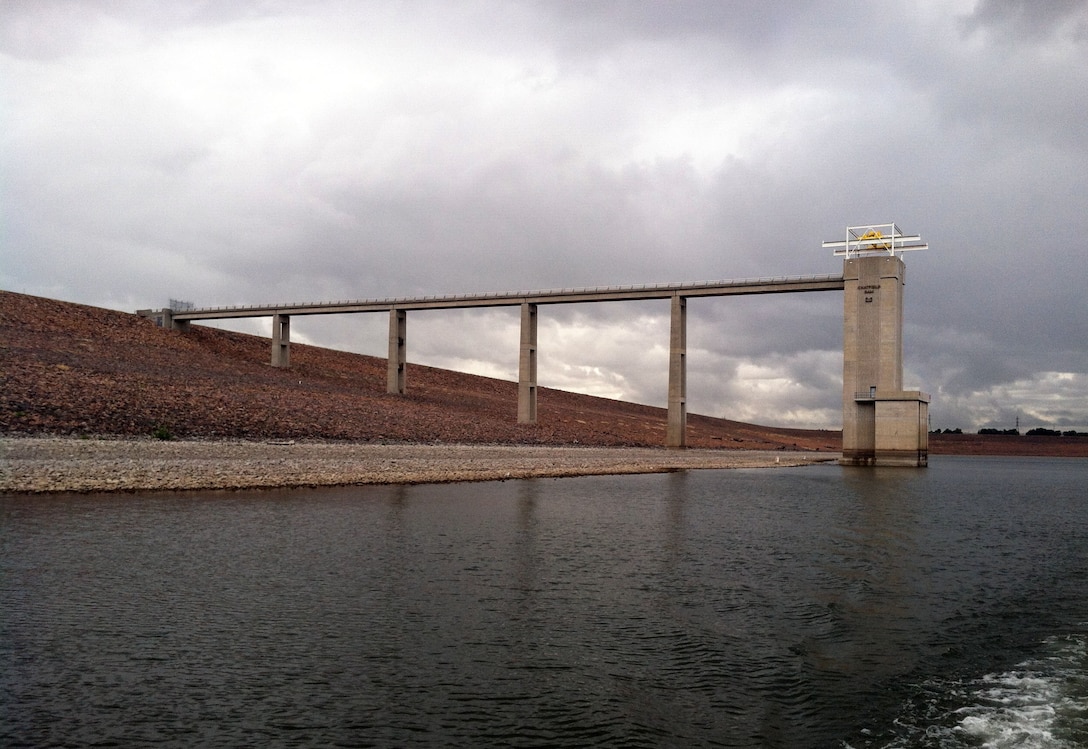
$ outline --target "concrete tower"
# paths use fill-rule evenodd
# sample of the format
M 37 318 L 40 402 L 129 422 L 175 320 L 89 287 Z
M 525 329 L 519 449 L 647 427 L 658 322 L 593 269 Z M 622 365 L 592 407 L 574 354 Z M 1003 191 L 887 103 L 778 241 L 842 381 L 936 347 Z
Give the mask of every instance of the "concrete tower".
M 928 457 L 928 395 L 919 391 L 902 390 L 903 350 L 903 293 L 905 282 L 905 266 L 897 251 L 911 249 L 922 249 L 926 246 L 904 244 L 919 237 L 904 237 L 894 224 L 875 227 L 849 227 L 846 243 L 825 243 L 825 246 L 845 246 L 844 254 L 843 445 L 842 464 L 873 466 L 926 466 Z

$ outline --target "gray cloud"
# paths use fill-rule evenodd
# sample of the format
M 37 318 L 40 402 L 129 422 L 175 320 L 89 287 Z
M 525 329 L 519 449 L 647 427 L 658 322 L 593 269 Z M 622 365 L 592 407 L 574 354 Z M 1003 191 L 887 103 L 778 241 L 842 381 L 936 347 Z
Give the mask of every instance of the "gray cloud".
M 964 20 L 964 27 L 971 33 L 987 31 L 1004 35 L 1008 40 L 1024 40 L 1041 42 L 1063 33 L 1070 33 L 1083 39 L 1088 32 L 1088 7 L 1080 0 L 1053 0 L 1044 4 L 1030 2 L 1026 0 L 981 0 Z
M 0 287 L 129 310 L 180 298 L 207 305 L 722 279 L 838 271 L 838 262 L 818 246 L 852 223 L 895 221 L 930 240 L 933 250 L 908 256 L 906 368 L 913 384 L 934 392 L 934 425 L 973 429 L 1017 414 L 1048 424 L 1088 426 L 1088 327 L 1083 310 L 1088 140 L 1082 102 L 1088 86 L 1088 17 L 1083 3 L 905 3 L 858 9 L 855 4 L 679 3 L 143 3 L 7 3 L 0 11 L 0 71 L 6 128 L 0 134 Z M 817 295 L 692 301 L 689 406 L 693 411 L 799 426 L 835 426 L 841 383 L 841 295 Z M 545 309 L 542 320 L 541 383 L 663 405 L 668 307 L 648 304 Z M 409 361 L 515 376 L 517 315 L 494 312 L 414 315 L 410 321 Z M 384 321 L 368 316 L 305 319 L 294 326 L 301 339 L 384 356 Z M 265 320 L 239 327 L 265 331 Z

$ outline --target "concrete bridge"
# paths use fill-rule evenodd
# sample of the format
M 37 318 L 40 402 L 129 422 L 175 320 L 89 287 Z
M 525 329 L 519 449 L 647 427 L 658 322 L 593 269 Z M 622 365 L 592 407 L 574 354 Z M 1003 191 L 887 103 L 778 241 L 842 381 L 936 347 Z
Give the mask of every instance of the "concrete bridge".
M 192 321 L 261 317 L 272 317 L 271 366 L 290 366 L 290 321 L 293 316 L 308 315 L 386 312 L 389 316 L 387 391 L 398 395 L 406 392 L 407 312 L 421 310 L 519 306 L 521 310 L 518 405 L 518 423 L 532 424 L 537 422 L 537 330 L 539 305 L 660 299 L 669 301 L 671 309 L 666 447 L 686 447 L 686 353 L 687 302 L 690 298 L 845 290 L 846 296 L 844 323 L 844 462 L 861 465 L 926 465 L 928 395 L 901 391 L 903 261 L 896 256 L 847 259 L 843 275 L 812 275 L 725 281 L 399 298 L 187 309 L 139 310 L 140 315 L 154 319 L 160 326 L 186 331 Z

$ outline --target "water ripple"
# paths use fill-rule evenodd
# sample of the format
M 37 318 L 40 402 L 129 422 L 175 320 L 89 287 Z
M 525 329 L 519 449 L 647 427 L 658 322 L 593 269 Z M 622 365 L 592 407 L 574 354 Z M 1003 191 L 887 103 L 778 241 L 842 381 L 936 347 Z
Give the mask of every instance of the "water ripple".
M 1002 473 L 1001 465 L 936 461 L 929 471 L 867 472 L 824 466 L 792 471 L 739 471 L 466 485 L 144 497 L 0 498 L 0 693 L 2 745 L 540 746 L 961 747 L 1018 735 L 1028 747 L 1087 745 L 1084 613 L 1088 608 L 1088 510 L 1080 498 L 1086 463 L 1041 463 L 1035 472 Z

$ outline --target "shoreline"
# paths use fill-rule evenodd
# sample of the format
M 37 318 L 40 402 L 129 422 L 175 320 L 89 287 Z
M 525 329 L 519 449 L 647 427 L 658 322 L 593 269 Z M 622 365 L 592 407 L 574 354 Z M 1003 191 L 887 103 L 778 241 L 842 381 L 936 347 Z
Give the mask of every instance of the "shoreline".
M 123 493 L 162 491 L 230 490 L 363 485 L 412 484 L 671 472 L 679 470 L 790 467 L 837 461 L 839 453 L 778 450 L 724 450 L 702 449 L 668 450 L 664 448 L 439 444 L 389 444 L 276 441 L 167 441 L 143 439 L 36 437 L 0 437 L 0 494 Z

